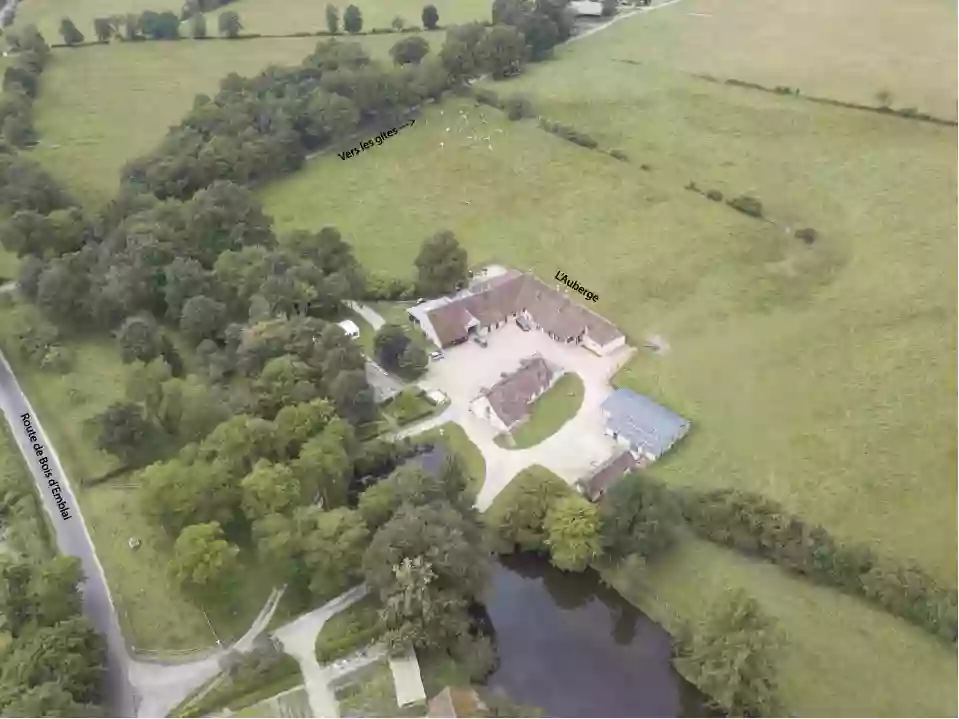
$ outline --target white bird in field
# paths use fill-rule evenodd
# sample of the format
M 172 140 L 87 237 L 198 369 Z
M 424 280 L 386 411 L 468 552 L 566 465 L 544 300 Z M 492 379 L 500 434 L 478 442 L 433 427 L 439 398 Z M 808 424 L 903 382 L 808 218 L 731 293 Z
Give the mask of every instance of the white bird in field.
M 450 132 L 450 129 L 452 128 L 447 127 L 446 130 L 446 132 Z
M 441 148 L 445 147 L 445 143 L 443 142 L 441 142 L 440 145 Z

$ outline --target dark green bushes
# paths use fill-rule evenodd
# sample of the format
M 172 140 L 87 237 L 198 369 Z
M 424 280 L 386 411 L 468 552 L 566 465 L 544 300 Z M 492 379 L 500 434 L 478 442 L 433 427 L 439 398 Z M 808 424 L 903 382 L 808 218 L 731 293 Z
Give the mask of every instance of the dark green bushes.
M 811 526 L 798 517 L 790 514 L 778 503 L 755 494 L 726 489 L 699 494 L 689 493 L 683 495 L 684 514 L 691 528 L 702 537 L 750 555 L 759 556 L 789 570 L 846 592 L 866 598 L 892 614 L 907 620 L 944 639 L 955 642 L 957 635 L 957 594 L 955 590 L 942 587 L 919 567 L 899 565 L 878 557 L 865 545 L 839 542 L 820 526 Z
M 763 210 L 761 202 L 754 197 L 747 195 L 742 195 L 727 201 L 729 206 L 747 215 L 757 218 L 763 218 Z
M 535 112 L 532 103 L 528 97 L 522 94 L 516 94 L 508 97 L 503 101 L 502 108 L 506 113 L 509 120 L 514 121 L 535 116 Z
M 385 630 L 379 615 L 380 604 L 375 597 L 371 595 L 358 602 L 329 620 L 323 627 L 316 639 L 316 653 L 318 662 L 322 665 L 369 645 L 381 637 Z
M 548 120 L 544 118 L 540 118 L 540 125 L 541 128 L 568 141 L 588 149 L 596 149 L 598 145 L 597 141 L 587 134 L 579 131 L 575 128 Z
M 183 717 L 196 717 L 205 716 L 226 706 L 244 706 L 253 703 L 259 697 L 253 697 L 254 692 L 258 695 L 268 689 L 266 696 L 271 696 L 286 688 L 295 686 L 303 680 L 297 661 L 280 650 L 272 640 L 264 640 L 258 648 L 245 655 L 229 654 L 220 662 L 226 676 L 217 686 L 183 712 Z

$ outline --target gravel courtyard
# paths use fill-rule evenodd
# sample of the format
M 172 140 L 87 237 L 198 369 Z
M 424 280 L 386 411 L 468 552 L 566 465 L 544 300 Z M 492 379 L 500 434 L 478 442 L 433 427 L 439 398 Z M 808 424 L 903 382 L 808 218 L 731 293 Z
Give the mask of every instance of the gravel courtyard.
M 454 421 L 461 425 L 486 459 L 487 475 L 477 503 L 483 510 L 517 473 L 531 464 L 543 465 L 571 483 L 609 458 L 616 449 L 615 442 L 604 434 L 604 422 L 600 406 L 612 389 L 608 381 L 631 355 L 632 348 L 623 348 L 606 357 L 598 357 L 580 346 L 559 344 L 539 331 L 524 332 L 512 323 L 489 334 L 486 349 L 470 341 L 446 350 L 444 359 L 431 362 L 428 372 L 418 384 L 425 389 L 440 389 L 450 397 L 451 406 L 443 415 L 444 421 Z M 502 374 L 514 371 L 521 360 L 536 353 L 580 377 L 585 389 L 583 403 L 578 413 L 555 434 L 536 446 L 522 450 L 506 450 L 493 443 L 497 431 L 485 421 L 469 412 L 468 405 L 480 392 L 496 383 Z

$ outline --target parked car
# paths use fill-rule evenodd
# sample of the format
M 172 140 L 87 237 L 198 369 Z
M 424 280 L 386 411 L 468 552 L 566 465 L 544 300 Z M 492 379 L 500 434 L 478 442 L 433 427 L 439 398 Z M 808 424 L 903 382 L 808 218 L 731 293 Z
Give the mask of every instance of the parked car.
M 523 316 L 518 316 L 515 320 L 516 325 L 523 331 L 526 332 L 530 331 L 532 328 L 529 322 Z
M 479 335 L 473 335 L 473 341 L 479 345 L 484 348 L 488 346 L 488 342 L 485 336 Z
M 442 350 L 437 351 L 431 352 L 429 356 L 430 360 L 439 360 L 444 358 L 446 356 Z

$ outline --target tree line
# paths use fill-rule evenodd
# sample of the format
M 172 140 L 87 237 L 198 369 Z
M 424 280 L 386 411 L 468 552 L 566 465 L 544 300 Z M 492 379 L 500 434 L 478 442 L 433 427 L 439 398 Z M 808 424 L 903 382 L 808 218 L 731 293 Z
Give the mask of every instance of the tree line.
M 13 560 L 3 559 L 1 572 L 3 581 L 0 585 L 0 612 L 4 619 L 0 635 L 4 647 L 0 661 L 0 711 L 5 716 L 101 716 L 103 666 L 106 655 L 105 642 L 83 615 L 78 585 L 83 577 L 78 558 L 58 557 L 46 561 Z
M 19 33 L 6 32 L 5 36 L 8 46 L 15 55 L 13 61 L 6 68 L 4 72 L 2 91 L 0 98 L 0 129 L 5 143 L 11 147 L 20 147 L 36 143 L 37 138 L 33 125 L 32 104 L 39 92 L 40 77 L 50 58 L 50 49 L 42 35 L 34 25 L 28 25 Z
M 957 592 L 941 585 L 917 565 L 896 563 L 878 556 L 866 545 L 836 540 L 821 525 L 811 525 L 789 512 L 776 502 L 756 494 L 732 489 L 723 489 L 700 493 L 687 492 L 681 496 L 687 524 L 702 537 L 752 556 L 759 556 L 791 571 L 842 591 L 859 596 L 947 641 L 955 642 L 957 637 Z

